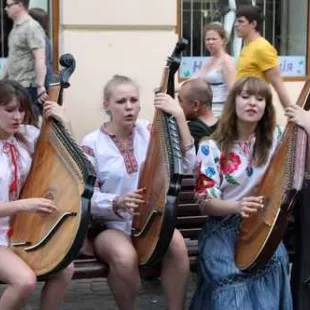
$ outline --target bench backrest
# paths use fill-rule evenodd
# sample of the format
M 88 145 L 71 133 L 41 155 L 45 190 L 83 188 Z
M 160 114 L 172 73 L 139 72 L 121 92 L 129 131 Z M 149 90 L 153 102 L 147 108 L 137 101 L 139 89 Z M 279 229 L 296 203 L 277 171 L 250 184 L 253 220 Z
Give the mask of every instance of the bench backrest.
M 194 197 L 195 181 L 193 175 L 184 175 L 183 179 L 177 205 L 177 219 L 176 226 L 180 231 L 185 239 L 197 239 L 202 227 L 206 220 L 206 216 L 201 214 L 200 210 L 196 201 Z

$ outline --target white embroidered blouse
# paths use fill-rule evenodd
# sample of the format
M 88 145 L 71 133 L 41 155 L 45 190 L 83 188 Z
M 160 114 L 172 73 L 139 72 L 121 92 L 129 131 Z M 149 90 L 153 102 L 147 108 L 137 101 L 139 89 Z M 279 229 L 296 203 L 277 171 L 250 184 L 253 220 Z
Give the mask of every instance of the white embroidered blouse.
M 198 171 L 195 194 L 201 202 L 214 198 L 218 198 L 223 200 L 238 201 L 244 197 L 251 194 L 251 192 L 260 181 L 267 168 L 271 158 L 277 147 L 282 135 L 282 129 L 277 125 L 273 137 L 273 141 L 267 162 L 261 166 L 257 167 L 253 161 L 253 153 L 255 141 L 255 136 L 253 136 L 247 141 L 237 141 L 235 142 L 227 160 L 218 147 L 215 141 L 210 139 L 200 143 L 199 150 L 197 154 Z
M 36 141 L 40 131 L 35 127 L 27 125 L 22 125 L 19 132 L 22 133 L 27 143 L 27 147 L 25 144 L 13 137 L 6 140 L 0 140 L 0 203 L 4 203 L 18 199 L 19 194 L 29 172 L 32 160 L 31 156 L 34 151 Z M 0 220 L 0 246 L 8 246 L 8 237 L 10 225 L 10 217 L 2 217 Z
M 117 196 L 121 196 L 129 193 L 137 189 L 141 165 L 145 160 L 147 150 L 150 137 L 150 123 L 145 120 L 138 120 L 134 128 L 129 147 L 125 148 L 118 142 L 115 136 L 107 133 L 104 128 L 104 125 L 99 129 L 87 135 L 83 140 L 81 145 L 84 152 L 95 167 L 97 178 L 94 194 L 91 201 L 91 212 L 94 217 L 102 219 L 107 228 L 111 228 L 121 230 L 130 235 L 131 233 L 132 216 L 128 213 L 122 213 L 122 218 L 113 212 L 113 201 Z M 194 145 L 185 152 L 183 163 L 184 170 L 188 173 L 192 172 L 196 159 Z

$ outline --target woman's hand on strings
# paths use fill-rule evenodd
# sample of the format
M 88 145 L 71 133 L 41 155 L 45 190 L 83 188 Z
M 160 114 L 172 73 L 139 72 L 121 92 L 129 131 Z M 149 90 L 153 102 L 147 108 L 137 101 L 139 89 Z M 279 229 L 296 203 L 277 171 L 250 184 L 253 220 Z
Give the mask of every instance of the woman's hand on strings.
M 37 87 L 37 99 L 38 103 L 42 104 L 46 101 L 48 97 L 47 92 L 44 86 L 39 86 L 41 87 Z
M 156 108 L 165 112 L 177 118 L 179 116 L 184 114 L 183 110 L 178 101 L 174 99 L 169 95 L 164 93 L 157 93 L 156 95 L 155 93 L 154 104 L 155 108 Z
M 264 197 L 262 196 L 248 196 L 250 197 L 245 197 L 240 200 L 242 201 L 238 201 L 236 206 L 237 208 L 237 213 L 239 213 L 243 218 L 247 218 L 258 211 L 264 207 Z
M 66 118 L 64 108 L 56 103 L 57 102 L 49 101 L 45 101 L 44 105 L 43 106 L 43 115 L 46 119 L 51 117 L 59 121 L 65 125 L 69 122 L 67 120 Z
M 285 114 L 287 117 L 289 122 L 293 122 L 306 130 L 309 135 L 310 133 L 310 111 L 307 111 L 297 105 L 289 105 L 285 110 Z
M 16 203 L 18 203 L 20 207 L 20 211 L 37 212 L 45 214 L 49 214 L 56 213 L 57 209 L 54 202 L 48 199 L 42 198 L 30 198 L 26 199 L 16 200 Z
M 144 202 L 142 194 L 145 190 L 145 188 L 141 188 L 143 189 L 138 189 L 130 193 L 123 196 L 121 196 L 116 199 L 116 203 L 113 205 L 113 209 L 116 213 L 123 212 L 127 212 L 131 214 L 135 214 L 136 212 L 135 211 L 140 205 L 146 203 Z

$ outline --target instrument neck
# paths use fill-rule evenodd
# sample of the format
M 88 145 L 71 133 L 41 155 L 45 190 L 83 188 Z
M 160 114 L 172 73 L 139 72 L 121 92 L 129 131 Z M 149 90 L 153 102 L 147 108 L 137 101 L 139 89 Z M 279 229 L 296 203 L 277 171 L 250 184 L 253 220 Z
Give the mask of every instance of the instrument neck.
M 168 66 L 165 66 L 163 70 L 161 82 L 159 87 L 156 91 L 156 93 L 167 93 L 167 91 L 169 83 L 169 79 L 170 71 Z M 154 119 L 153 123 L 157 121 L 155 120 L 159 120 L 160 116 L 163 115 L 163 112 L 155 108 Z
M 54 84 L 50 84 L 49 88 L 47 101 L 51 101 L 56 103 L 54 104 L 60 104 L 59 99 L 60 99 L 61 87 L 60 83 L 52 83 Z M 43 117 L 41 128 L 41 134 L 45 131 L 47 126 L 50 122 L 50 120 Z

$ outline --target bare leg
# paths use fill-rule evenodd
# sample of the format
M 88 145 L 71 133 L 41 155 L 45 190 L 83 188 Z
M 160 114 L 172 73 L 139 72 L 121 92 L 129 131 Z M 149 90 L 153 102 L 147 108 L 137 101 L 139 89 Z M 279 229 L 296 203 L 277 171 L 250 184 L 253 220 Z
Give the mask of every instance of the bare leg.
M 184 304 L 186 289 L 189 273 L 189 262 L 187 250 L 184 240 L 182 236 L 178 230 L 175 229 L 173 237 L 168 250 L 164 257 L 162 264 L 161 281 L 166 294 L 168 300 L 169 310 L 180 310 L 184 309 Z
M 8 286 L 1 297 L 0 302 L 0 310 L 17 310 L 21 308 L 35 288 L 36 284 L 36 276 L 27 264 L 19 257 L 7 247 L 0 247 L 0 280 L 8 285 Z
M 138 267 L 138 260 L 136 252 L 132 244 L 129 236 L 119 230 L 109 229 L 104 231 L 95 239 L 94 244 L 96 253 L 103 261 L 109 265 L 108 283 L 113 294 L 117 305 L 120 310 L 133 310 L 136 296 L 137 296 L 140 286 L 140 277 Z
M 59 309 L 66 291 L 67 287 L 69 283 L 72 278 L 74 271 L 74 267 L 72 262 L 68 267 L 61 271 L 56 274 L 47 281 L 44 286 L 42 290 L 41 297 L 41 305 L 40 310 L 55 310 Z

